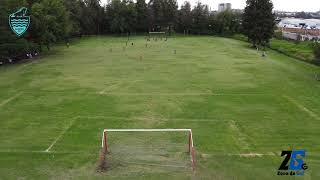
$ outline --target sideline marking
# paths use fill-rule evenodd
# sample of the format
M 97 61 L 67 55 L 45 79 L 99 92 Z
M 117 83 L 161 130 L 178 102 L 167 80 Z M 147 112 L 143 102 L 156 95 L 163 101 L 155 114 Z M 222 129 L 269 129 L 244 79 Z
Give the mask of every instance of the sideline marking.
M 203 157 L 205 158 L 209 156 L 236 156 L 250 158 L 258 157 L 267 156 L 279 156 L 276 153 L 272 152 L 262 153 L 258 153 L 250 152 L 248 153 L 229 153 L 223 154 L 225 153 L 218 154 L 220 153 L 215 154 L 211 154 L 205 153 L 199 155 Z M 280 154 L 279 155 L 280 157 Z
M 70 122 L 69 126 L 63 131 L 62 131 L 59 135 L 51 144 L 45 151 L 46 152 L 50 152 L 50 149 L 62 138 L 67 131 L 71 128 L 74 123 L 79 117 L 80 116 L 77 116 L 73 118 L 72 119 Z
M 135 162 L 125 161 L 117 159 L 117 160 L 122 162 L 125 163 L 129 164 L 142 165 L 153 166 L 166 167 L 181 168 L 190 168 L 187 166 L 175 165 L 171 165 L 167 164 L 169 165 L 165 165 L 150 163 L 141 163 Z
M 0 150 L 0 153 L 31 153 L 48 154 L 88 154 L 95 155 L 96 153 L 81 151 L 42 151 L 44 150 L 40 151 L 35 151 L 29 150 L 31 151 L 23 150 Z
M 107 92 L 115 89 L 113 88 L 117 88 L 125 82 L 114 82 L 114 83 L 100 91 L 98 94 L 102 95 L 105 94 L 110 94 Z M 137 82 L 143 81 L 141 80 L 135 80 L 126 84 L 129 86 Z
M 181 93 L 158 93 L 154 92 L 146 93 L 135 93 L 117 92 L 112 92 L 108 93 L 104 91 L 102 93 L 102 91 L 98 94 L 102 95 L 117 96 L 265 96 L 270 95 L 272 94 L 254 93 L 222 93 L 204 92 L 199 92 Z
M 288 101 L 292 103 L 296 106 L 301 110 L 305 112 L 310 116 L 316 119 L 320 120 L 320 117 L 316 114 L 302 105 L 292 98 L 288 96 L 284 95 L 283 96 L 284 98 L 288 100 Z
M 122 96 L 194 96 L 209 95 L 209 96 L 214 94 L 211 93 L 104 93 L 104 95 Z
M 106 93 L 106 92 L 111 90 L 116 87 L 120 85 L 122 83 L 117 82 L 119 83 L 115 83 L 105 88 L 98 93 L 101 95 Z
M 18 97 L 23 93 L 21 92 L 20 92 L 15 95 L 4 101 L 0 103 L 0 107 L 2 107 L 10 102 Z
M 217 119 L 211 118 L 205 119 L 191 118 L 187 119 L 189 118 L 155 118 L 156 120 L 167 121 L 171 120 L 174 121 L 194 122 L 230 122 L 229 120 Z M 129 120 L 127 121 L 134 120 L 144 120 L 144 118 L 138 117 L 129 117 L 111 116 L 106 116 L 100 115 L 102 116 L 80 116 L 76 117 L 79 119 L 83 118 L 84 119 L 116 119 Z
M 241 149 L 242 148 L 246 150 L 250 150 L 248 142 L 246 140 L 245 134 L 241 132 L 239 128 L 234 120 L 231 120 L 229 123 L 229 125 L 231 129 L 235 134 L 235 137 Z

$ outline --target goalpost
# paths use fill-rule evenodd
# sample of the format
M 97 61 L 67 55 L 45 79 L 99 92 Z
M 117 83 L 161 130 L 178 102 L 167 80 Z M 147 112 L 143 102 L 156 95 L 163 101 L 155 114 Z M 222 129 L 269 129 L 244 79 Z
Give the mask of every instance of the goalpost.
M 165 32 L 149 32 L 149 41 L 152 37 L 154 41 L 155 40 L 159 40 L 158 39 L 162 40 L 162 38 L 165 38 L 165 42 L 167 39 L 167 33 Z
M 175 132 L 185 132 L 188 134 L 186 138 L 188 142 L 188 150 L 187 150 L 190 157 L 192 169 L 195 170 L 196 166 L 196 160 L 195 158 L 196 154 L 193 142 L 192 130 L 190 129 L 104 129 L 103 133 L 102 134 L 102 138 L 101 147 L 102 147 L 100 155 L 100 164 L 99 168 L 102 170 L 106 169 L 107 161 L 107 155 L 109 151 L 110 153 L 109 137 L 109 133 L 114 132 L 146 132 L 150 133 L 155 132 L 162 132 L 166 133 Z

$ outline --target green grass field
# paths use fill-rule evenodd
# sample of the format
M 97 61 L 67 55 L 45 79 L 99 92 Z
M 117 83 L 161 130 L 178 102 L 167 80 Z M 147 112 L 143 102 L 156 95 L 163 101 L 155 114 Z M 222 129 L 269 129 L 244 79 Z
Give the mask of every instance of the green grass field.
M 267 57 L 261 57 L 261 53 L 249 48 L 249 44 L 231 39 L 199 36 L 197 37 L 179 37 L 171 38 L 167 41 L 151 41 L 145 47 L 146 41 L 143 37 L 133 38 L 124 50 L 126 38 L 114 37 L 91 37 L 75 40 L 69 48 L 57 46 L 51 55 L 28 63 L 0 67 L 0 179 L 245 179 L 320 179 L 320 82 L 314 79 L 314 73 L 320 73 L 319 67 L 295 60 L 273 51 L 267 52 Z M 111 151 L 109 169 L 103 173 L 97 172 L 102 130 L 106 128 L 192 128 L 197 155 L 197 170 L 193 173 L 183 146 L 188 142 L 184 135 L 170 136 L 161 133 L 145 134 L 133 133 L 129 135 L 114 134 L 110 137 Z M 308 152 L 305 161 L 309 167 L 303 177 L 284 177 L 275 175 L 283 159 L 280 155 L 281 150 L 304 149 Z M 185 167 L 170 167 L 173 163 L 185 165 Z M 121 155 L 117 157 L 115 151 L 119 151 Z M 122 143 L 126 146 L 116 146 Z

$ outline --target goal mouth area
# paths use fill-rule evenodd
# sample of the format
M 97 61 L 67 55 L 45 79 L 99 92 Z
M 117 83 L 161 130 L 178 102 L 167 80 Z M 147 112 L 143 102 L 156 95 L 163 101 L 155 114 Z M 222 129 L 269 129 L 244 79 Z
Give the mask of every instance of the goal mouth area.
M 196 160 L 195 158 L 196 154 L 193 142 L 192 130 L 190 129 L 104 129 L 103 134 L 102 132 L 101 150 L 99 160 L 99 171 L 103 171 L 108 170 L 106 169 L 110 167 L 110 163 L 107 159 L 111 157 L 111 151 L 112 147 L 111 147 L 110 143 L 113 139 L 110 137 L 111 135 L 110 133 L 114 134 L 114 132 L 126 133 L 130 133 L 139 132 L 148 133 L 147 137 L 149 137 L 149 133 L 156 132 L 161 132 L 167 134 L 179 133 L 182 138 L 183 139 L 185 138 L 187 143 L 182 143 L 184 144 L 184 148 L 187 147 L 187 153 L 189 154 L 189 158 L 185 157 L 190 160 L 186 162 L 190 161 L 188 167 L 191 165 L 193 171 L 195 171 L 196 165 Z M 120 156 L 124 156 L 122 155 L 129 156 L 135 156 L 135 154 L 129 153 L 127 154 L 118 154 Z M 146 148 L 146 152 L 143 152 L 144 156 L 148 157 L 148 155 L 153 156 L 151 155 L 153 154 L 149 155 L 147 149 Z M 112 151 L 112 155 L 116 154 L 114 151 L 116 145 L 114 145 Z M 161 147 L 161 143 L 160 145 L 155 143 L 155 146 Z M 158 165 L 161 166 L 166 166 L 170 167 L 170 165 L 165 164 L 167 165 Z M 183 153 L 185 153 L 186 152 L 182 149 Z M 129 146 L 126 144 L 127 147 L 131 146 L 129 144 Z M 159 136 L 155 138 L 159 139 Z M 129 135 L 132 137 L 132 134 Z M 186 135 L 185 133 L 187 133 L 187 137 Z M 115 156 L 114 159 L 116 159 Z M 142 164 L 144 163 L 139 163 Z

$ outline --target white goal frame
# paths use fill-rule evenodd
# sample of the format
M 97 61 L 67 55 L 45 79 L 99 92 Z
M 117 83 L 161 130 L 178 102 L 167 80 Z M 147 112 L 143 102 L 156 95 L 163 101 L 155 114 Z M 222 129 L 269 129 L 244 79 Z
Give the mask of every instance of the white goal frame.
M 195 171 L 196 165 L 196 160 L 195 158 L 196 154 L 193 141 L 192 130 L 190 129 L 104 129 L 102 136 L 102 140 L 101 145 L 102 149 L 100 155 L 100 167 L 102 170 L 106 168 L 106 163 L 107 165 L 106 158 L 108 151 L 109 153 L 108 137 L 108 133 L 111 132 L 188 132 L 188 152 L 190 156 L 191 163 L 193 171 Z
M 168 33 L 163 31 L 157 32 L 151 32 L 150 30 L 148 37 L 150 41 L 151 37 L 151 36 L 155 36 L 153 38 L 159 39 L 158 38 L 162 40 L 162 38 L 165 38 L 166 42 L 168 37 L 167 34 Z M 164 37 L 161 37 L 162 36 Z

